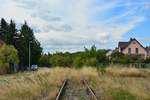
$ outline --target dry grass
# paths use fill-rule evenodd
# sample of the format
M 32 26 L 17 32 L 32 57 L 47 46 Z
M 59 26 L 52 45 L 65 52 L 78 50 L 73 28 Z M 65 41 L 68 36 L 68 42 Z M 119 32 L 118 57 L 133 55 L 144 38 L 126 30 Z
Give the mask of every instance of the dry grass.
M 134 68 L 120 67 L 108 67 L 107 69 L 106 67 L 106 71 L 109 75 L 110 74 L 114 76 L 121 76 L 126 77 L 124 76 L 129 77 L 146 77 L 146 75 L 143 70 L 142 72 L 141 69 Z
M 25 78 L 19 79 L 14 79 L 0 86 L 0 100 L 30 100 L 39 99 L 39 100 L 43 98 L 47 98 L 51 99 L 54 98 L 57 92 L 58 87 L 61 82 L 61 80 L 58 80 L 54 78 L 51 76 L 50 72 L 46 73 L 36 73 L 32 75 L 28 76 L 23 77 Z
M 102 76 L 101 75 L 99 79 L 95 78 L 91 78 L 90 81 L 92 86 L 95 91 L 96 91 L 97 95 L 101 96 L 103 99 L 101 100 L 117 100 L 112 97 L 112 94 L 116 93 L 116 91 L 122 90 L 133 96 L 137 98 L 137 100 L 150 100 L 150 78 L 145 78 L 129 77 L 113 77 L 105 75 Z M 116 99 L 119 100 L 129 100 L 124 98 L 125 99 Z M 119 95 L 120 94 L 116 95 L 119 96 Z
M 58 68 L 47 69 L 43 69 L 38 72 L 31 73 L 27 72 L 28 73 L 23 73 L 23 75 L 19 74 L 20 75 L 6 76 L 7 79 L 8 79 L 6 82 L 5 77 L 5 76 L 1 76 L 0 87 L 0 100 L 42 100 L 40 99 L 49 100 L 53 100 L 56 96 L 63 81 L 63 80 L 68 79 L 81 80 L 83 77 L 88 76 L 94 76 L 96 72 L 96 69 L 88 68 L 84 68 L 80 70 L 73 69 L 67 68 L 60 68 L 56 67 Z
M 102 99 L 103 100 L 150 100 L 150 69 L 143 69 L 129 68 L 125 67 L 111 66 L 112 67 L 107 67 L 105 70 L 105 74 L 99 74 L 99 78 L 95 77 L 89 79 L 91 83 L 91 85 L 100 97 L 100 94 Z M 101 73 L 100 71 L 99 73 Z
M 99 71 L 97 69 L 88 67 L 80 69 L 63 68 L 55 67 L 57 68 L 47 69 L 49 68 L 42 69 L 37 72 L 32 73 L 26 72 L 22 74 L 20 73 L 16 75 L 10 76 L 2 76 L 0 78 L 0 100 L 43 100 L 41 99 L 48 100 L 54 100 L 55 97 L 58 92 L 63 80 L 66 79 L 72 79 L 78 81 L 84 79 L 85 79 L 89 80 L 91 85 L 98 95 L 102 97 L 106 100 L 116 100 L 112 97 L 114 96 L 111 94 L 116 92 L 113 90 L 118 90 L 116 89 L 127 91 L 124 93 L 128 94 L 128 93 L 141 99 L 142 100 L 146 99 L 150 99 L 150 76 L 148 77 L 142 77 L 148 75 L 149 71 L 141 70 L 137 69 L 119 68 L 107 68 L 106 70 L 106 74 L 101 75 Z M 8 79 L 6 82 L 5 77 Z M 124 99 L 117 99 L 120 100 L 126 100 Z M 148 73 L 143 73 L 143 72 L 147 72 Z M 127 77 L 122 77 L 122 76 L 126 76 Z

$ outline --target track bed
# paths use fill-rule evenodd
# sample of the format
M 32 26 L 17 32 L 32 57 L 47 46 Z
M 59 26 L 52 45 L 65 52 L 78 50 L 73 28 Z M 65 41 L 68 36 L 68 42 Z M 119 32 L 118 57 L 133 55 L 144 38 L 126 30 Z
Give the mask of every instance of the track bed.
M 91 95 L 86 86 L 80 81 L 81 82 L 76 81 L 72 81 L 70 80 L 68 81 L 66 86 L 62 97 L 61 100 L 94 100 Z

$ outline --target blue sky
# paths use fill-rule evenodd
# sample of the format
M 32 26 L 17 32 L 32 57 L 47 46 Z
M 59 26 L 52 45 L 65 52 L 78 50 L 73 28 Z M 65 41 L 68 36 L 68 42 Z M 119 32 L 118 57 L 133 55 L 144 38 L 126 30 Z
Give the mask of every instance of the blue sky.
M 0 0 L 0 17 L 3 17 L 9 21 L 11 19 L 15 20 L 18 24 L 18 26 L 26 20 L 28 23 L 34 30 L 36 38 L 41 42 L 43 48 L 45 53 L 49 52 L 64 51 L 70 51 L 70 52 L 82 50 L 86 47 L 89 47 L 95 44 L 99 48 L 107 48 L 114 49 L 117 45 L 118 41 L 128 41 L 132 37 L 137 38 L 145 46 L 150 44 L 150 0 L 41 0 L 43 1 L 37 0 Z

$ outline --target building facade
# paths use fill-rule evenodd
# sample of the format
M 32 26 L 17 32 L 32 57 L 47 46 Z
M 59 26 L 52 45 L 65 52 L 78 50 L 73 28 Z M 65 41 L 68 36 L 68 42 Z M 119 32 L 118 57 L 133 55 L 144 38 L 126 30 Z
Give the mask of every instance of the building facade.
M 130 41 L 126 42 L 119 42 L 118 46 L 119 52 L 124 53 L 122 54 L 135 55 L 141 55 L 145 60 L 147 58 L 149 54 L 148 53 L 148 52 L 145 47 L 142 46 L 139 41 L 138 41 L 134 38 L 132 39 L 131 37 Z

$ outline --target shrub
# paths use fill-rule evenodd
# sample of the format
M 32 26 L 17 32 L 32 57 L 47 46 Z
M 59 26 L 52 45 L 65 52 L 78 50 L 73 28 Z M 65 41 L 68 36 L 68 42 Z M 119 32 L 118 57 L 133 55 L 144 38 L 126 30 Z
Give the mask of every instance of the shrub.
M 73 61 L 73 65 L 77 68 L 79 68 L 83 66 L 85 62 L 83 58 L 82 60 L 82 57 L 76 57 Z
M 39 60 L 39 62 L 38 60 L 39 66 L 44 67 L 50 67 L 51 65 L 50 61 L 49 60 L 49 56 L 45 55 L 42 55 Z
M 143 63 L 144 60 L 143 59 L 141 56 L 142 55 L 125 55 L 117 51 L 113 53 L 112 52 L 111 58 L 111 62 L 113 62 L 115 64 L 124 64 L 137 63 Z
M 52 66 L 57 66 L 70 67 L 72 65 L 72 61 L 71 57 L 67 56 L 60 55 L 56 54 L 57 55 L 53 55 L 50 59 L 50 62 Z
M 13 69 L 12 68 L 13 64 L 18 64 L 19 63 L 18 52 L 13 46 L 7 45 L 3 45 L 0 49 L 0 69 L 4 71 L 8 70 L 6 71 L 11 72 L 15 70 Z
M 98 62 L 99 61 L 95 58 L 88 58 L 90 59 L 86 59 L 85 65 L 90 66 L 97 66 Z

